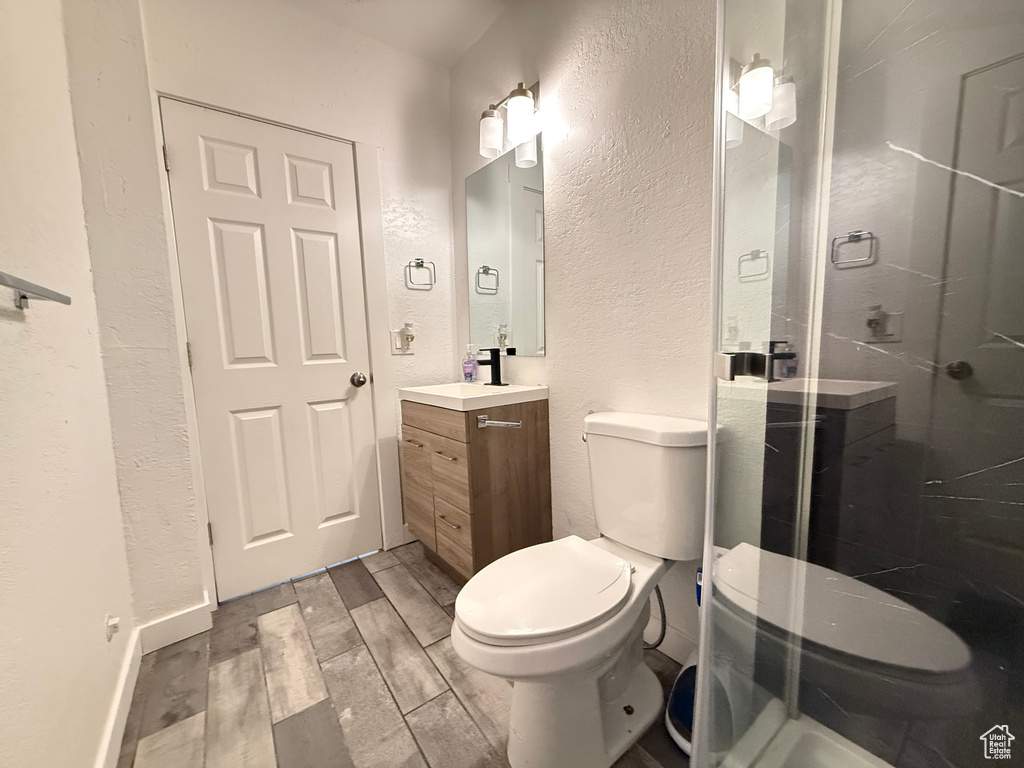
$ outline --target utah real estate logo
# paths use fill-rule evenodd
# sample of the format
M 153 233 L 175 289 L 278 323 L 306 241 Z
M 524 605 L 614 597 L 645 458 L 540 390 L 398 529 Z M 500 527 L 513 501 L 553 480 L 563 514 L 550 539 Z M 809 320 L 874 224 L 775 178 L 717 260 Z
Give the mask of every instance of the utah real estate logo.
M 979 737 L 984 742 L 984 759 L 999 760 L 1007 760 L 1011 758 L 1011 742 L 1016 738 L 1009 732 L 1008 725 L 995 725 Z

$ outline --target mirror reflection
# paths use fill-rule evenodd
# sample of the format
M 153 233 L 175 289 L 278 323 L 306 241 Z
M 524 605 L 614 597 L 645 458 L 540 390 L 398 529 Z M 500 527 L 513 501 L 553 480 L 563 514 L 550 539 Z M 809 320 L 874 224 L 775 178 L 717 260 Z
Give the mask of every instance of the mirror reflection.
M 537 163 L 530 168 L 516 167 L 516 151 L 509 151 L 466 179 L 468 261 L 470 322 L 470 341 L 475 349 L 514 347 L 519 356 L 543 356 L 545 352 L 544 307 L 544 244 L 543 161 L 537 137 Z

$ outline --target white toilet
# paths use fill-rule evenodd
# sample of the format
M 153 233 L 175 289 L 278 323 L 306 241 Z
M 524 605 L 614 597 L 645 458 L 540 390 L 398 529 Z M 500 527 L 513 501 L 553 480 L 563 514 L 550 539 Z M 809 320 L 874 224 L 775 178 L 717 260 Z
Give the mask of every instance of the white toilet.
M 520 550 L 495 561 L 473 577 L 458 595 L 452 641 L 457 654 L 478 670 L 513 681 L 508 757 L 513 768 L 609 768 L 657 718 L 664 697 L 658 680 L 643 661 L 642 634 L 650 614 L 648 597 L 673 561 L 700 559 L 703 542 L 707 424 L 701 421 L 641 414 L 597 413 L 584 419 L 596 522 L 602 537 L 589 542 L 574 536 Z
M 730 673 L 756 680 L 755 664 L 762 669 L 782 669 L 797 651 L 801 684 L 845 713 L 890 718 L 895 721 L 956 719 L 972 711 L 981 697 L 970 647 L 949 628 L 904 600 L 854 578 L 820 566 L 741 543 L 721 556 L 715 564 L 713 600 L 718 656 L 730 659 Z M 746 726 L 741 717 L 739 730 Z

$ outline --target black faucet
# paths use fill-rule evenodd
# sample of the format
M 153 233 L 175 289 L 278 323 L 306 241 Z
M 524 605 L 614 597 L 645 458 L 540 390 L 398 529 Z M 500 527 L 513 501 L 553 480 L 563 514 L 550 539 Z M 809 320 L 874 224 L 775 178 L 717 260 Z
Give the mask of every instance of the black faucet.
M 507 386 L 509 383 L 501 381 L 501 364 L 500 360 L 501 348 L 491 348 L 480 351 L 489 353 L 490 360 L 478 360 L 478 364 L 490 366 L 491 376 L 491 381 L 486 385 L 495 386 Z M 516 355 L 516 349 L 512 346 L 505 349 L 506 354 L 512 356 Z

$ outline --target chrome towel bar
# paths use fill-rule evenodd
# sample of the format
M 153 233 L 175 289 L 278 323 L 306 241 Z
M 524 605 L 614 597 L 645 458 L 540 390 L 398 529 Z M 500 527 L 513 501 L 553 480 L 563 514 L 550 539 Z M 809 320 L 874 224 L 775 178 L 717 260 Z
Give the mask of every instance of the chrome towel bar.
M 67 305 L 71 304 L 71 298 L 65 295 L 0 271 L 0 286 L 5 286 L 13 289 L 15 293 L 14 306 L 23 310 L 28 308 L 28 302 L 30 298 L 57 302 Z

